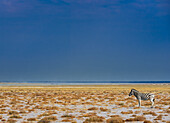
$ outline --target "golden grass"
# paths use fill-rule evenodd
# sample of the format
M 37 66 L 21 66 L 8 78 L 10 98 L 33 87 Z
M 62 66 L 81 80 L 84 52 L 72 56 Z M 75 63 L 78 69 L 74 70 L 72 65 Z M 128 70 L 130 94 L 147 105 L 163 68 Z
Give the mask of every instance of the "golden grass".
M 119 122 L 137 121 L 141 121 L 147 123 L 152 121 L 157 122 L 164 122 L 164 117 L 168 118 L 170 111 L 170 97 L 166 95 L 170 95 L 170 85 L 108 85 L 84 85 L 86 86 L 74 85 L 76 86 L 70 85 L 72 86 L 50 86 L 42 87 L 44 86 L 36 87 L 37 86 L 31 87 L 0 87 L 0 122 L 15 122 L 18 120 L 23 119 L 23 122 L 37 122 L 41 123 L 54 121 L 59 122 L 76 122 L 76 119 L 81 120 L 81 122 L 105 122 L 110 123 L 114 121 Z M 143 108 L 138 108 L 138 102 L 134 96 L 128 97 L 131 88 L 135 88 L 142 92 L 150 92 L 155 94 L 155 106 L 154 110 L 149 109 L 144 111 Z M 27 114 L 36 113 L 40 111 L 39 115 L 38 115 L 33 118 L 24 118 Z M 142 106 L 147 108 L 152 104 L 148 101 L 142 101 Z M 118 112 L 120 113 L 117 116 L 117 109 L 127 108 L 127 110 Z M 97 116 L 101 113 L 107 114 L 104 117 Z M 75 112 L 79 112 L 78 116 L 70 115 Z M 9 116 L 9 119 L 4 119 L 3 115 L 4 116 Z M 77 108 L 80 104 L 83 108 Z M 68 106 L 76 107 L 72 109 Z M 147 119 L 148 115 L 152 119 Z M 136 116 L 142 114 L 145 116 Z M 120 116 L 126 116 L 129 118 L 122 117 Z M 112 106 L 111 109 L 107 107 Z M 62 112 L 61 117 L 59 114 Z

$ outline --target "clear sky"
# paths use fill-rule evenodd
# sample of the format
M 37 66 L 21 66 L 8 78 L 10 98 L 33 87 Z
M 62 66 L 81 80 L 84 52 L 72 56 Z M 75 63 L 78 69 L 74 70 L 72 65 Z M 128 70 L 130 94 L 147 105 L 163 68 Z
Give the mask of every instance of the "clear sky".
M 0 81 L 11 81 L 16 80 L 20 81 L 49 80 L 170 80 L 170 0 L 0 0 Z

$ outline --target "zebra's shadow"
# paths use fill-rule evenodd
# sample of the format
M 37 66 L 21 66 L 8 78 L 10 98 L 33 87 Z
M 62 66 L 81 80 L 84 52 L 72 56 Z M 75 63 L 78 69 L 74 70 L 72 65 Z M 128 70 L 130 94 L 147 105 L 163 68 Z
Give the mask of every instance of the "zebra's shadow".
M 145 110 L 150 109 L 154 109 L 154 107 L 147 107 L 143 106 L 139 107 L 135 106 L 133 107 L 129 107 L 129 109 L 147 109 Z

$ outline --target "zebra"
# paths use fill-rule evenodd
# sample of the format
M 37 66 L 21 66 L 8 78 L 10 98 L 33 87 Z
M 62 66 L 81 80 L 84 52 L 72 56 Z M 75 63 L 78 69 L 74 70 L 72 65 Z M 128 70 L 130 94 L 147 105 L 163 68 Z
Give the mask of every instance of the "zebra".
M 129 92 L 129 96 L 133 95 L 137 98 L 139 105 L 140 108 L 141 106 L 141 100 L 149 100 L 153 103 L 152 104 L 151 108 L 153 108 L 155 97 L 154 99 L 154 94 L 148 93 L 141 93 L 135 89 L 131 89 L 130 94 Z

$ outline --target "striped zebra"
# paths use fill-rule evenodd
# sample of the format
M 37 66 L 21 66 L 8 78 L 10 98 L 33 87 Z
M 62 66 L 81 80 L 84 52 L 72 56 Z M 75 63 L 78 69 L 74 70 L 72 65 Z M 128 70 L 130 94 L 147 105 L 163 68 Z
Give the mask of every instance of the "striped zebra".
M 138 91 L 134 89 L 131 89 L 130 94 L 129 92 L 129 96 L 133 95 L 137 98 L 139 105 L 140 108 L 141 104 L 141 100 L 149 100 L 153 103 L 152 104 L 151 108 L 153 108 L 155 98 L 154 100 L 154 94 L 148 93 L 141 93 Z

